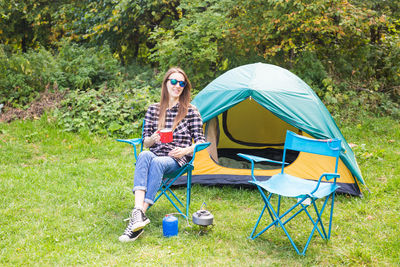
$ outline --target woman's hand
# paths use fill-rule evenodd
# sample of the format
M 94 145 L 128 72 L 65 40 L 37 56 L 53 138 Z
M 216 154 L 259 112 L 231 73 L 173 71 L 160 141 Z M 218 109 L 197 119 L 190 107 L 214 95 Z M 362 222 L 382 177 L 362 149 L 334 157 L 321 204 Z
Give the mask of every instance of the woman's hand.
M 157 131 L 150 136 L 151 137 L 146 137 L 144 141 L 144 146 L 146 147 L 150 147 L 154 145 L 156 143 L 160 142 L 160 136 L 159 131 Z
M 188 148 L 175 147 L 175 148 L 171 150 L 168 154 L 168 156 L 179 159 L 186 155 L 190 153 L 192 151 L 188 151 Z

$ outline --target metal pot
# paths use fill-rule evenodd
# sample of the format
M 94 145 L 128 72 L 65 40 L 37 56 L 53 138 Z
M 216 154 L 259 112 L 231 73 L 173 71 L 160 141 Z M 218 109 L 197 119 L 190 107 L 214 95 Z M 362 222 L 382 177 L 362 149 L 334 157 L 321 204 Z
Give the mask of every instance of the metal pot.
M 213 224 L 213 220 L 214 216 L 208 211 L 203 209 L 193 213 L 192 220 L 194 224 L 202 226 L 208 226 Z

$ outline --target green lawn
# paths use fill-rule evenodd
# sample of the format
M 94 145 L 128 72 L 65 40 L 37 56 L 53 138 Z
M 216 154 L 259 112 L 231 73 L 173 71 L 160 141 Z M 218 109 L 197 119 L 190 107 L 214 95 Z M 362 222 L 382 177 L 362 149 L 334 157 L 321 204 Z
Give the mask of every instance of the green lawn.
M 197 226 L 188 227 L 183 219 L 179 219 L 179 236 L 165 239 L 162 234 L 162 219 L 165 214 L 174 212 L 172 206 L 164 199 L 147 212 L 151 222 L 137 241 L 130 243 L 120 243 L 117 238 L 123 231 L 134 200 L 131 190 L 133 179 L 132 152 L 128 146 L 105 137 L 66 133 L 51 125 L 45 115 L 40 121 L 17 121 L 10 124 L 0 124 L 0 265 L 130 265 L 136 263 L 151 265 L 173 265 L 177 264 L 206 266 L 227 265 L 284 265 L 289 266 L 312 265 L 382 265 L 391 266 L 400 264 L 400 236 L 398 227 L 400 215 L 400 127 L 398 122 L 390 118 L 374 118 L 364 117 L 351 121 L 339 121 L 341 129 L 348 142 L 357 145 L 354 149 L 365 180 L 371 193 L 365 190 L 363 198 L 339 195 L 336 200 L 332 238 L 328 243 L 315 235 L 305 257 L 297 255 L 279 228 L 270 231 L 253 241 L 247 238 L 263 204 L 257 190 L 226 187 L 207 187 L 194 185 L 192 195 L 192 212 L 196 211 L 204 201 L 215 217 L 215 226 L 207 234 L 201 234 Z M 289 229 L 309 229 L 300 218 Z M 295 236 L 304 244 L 306 237 L 297 230 L 293 230 Z

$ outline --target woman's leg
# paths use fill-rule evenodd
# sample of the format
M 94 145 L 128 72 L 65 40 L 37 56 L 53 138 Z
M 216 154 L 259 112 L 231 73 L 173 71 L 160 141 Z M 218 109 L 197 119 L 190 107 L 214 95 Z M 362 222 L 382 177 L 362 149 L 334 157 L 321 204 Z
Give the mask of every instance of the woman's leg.
M 167 173 L 171 173 L 177 171 L 180 167 L 178 163 L 172 158 L 167 156 L 163 156 L 161 157 L 157 157 L 153 159 L 150 165 L 148 174 L 147 185 L 147 190 L 145 194 L 144 200 L 147 207 L 154 204 L 154 201 L 156 194 L 160 187 L 163 176 Z
M 134 186 L 133 190 L 135 195 L 135 207 L 140 209 L 145 212 L 149 206 L 153 204 L 155 196 L 160 186 L 162 178 L 165 173 L 170 173 L 175 171 L 180 168 L 179 164 L 172 158 L 167 156 L 158 157 L 153 153 L 149 151 L 144 151 L 139 154 L 138 159 L 136 165 L 134 177 Z
M 153 153 L 149 151 L 144 151 L 140 153 L 136 164 L 134 180 L 134 186 L 133 190 L 135 195 L 135 208 L 133 209 L 129 223 L 123 235 L 118 238 L 122 242 L 134 241 L 143 231 L 143 229 L 150 221 L 144 213 L 150 205 L 154 203 L 155 196 L 160 186 L 162 178 L 165 173 L 173 172 L 179 169 L 178 163 L 170 157 L 158 157 Z
M 133 190 L 135 197 L 135 207 L 144 210 L 144 206 L 145 204 L 144 200 L 148 182 L 148 174 L 151 163 L 153 159 L 157 157 L 155 154 L 149 151 L 144 151 L 139 154 L 136 164 L 134 175 L 134 185 Z
M 129 223 L 124 232 L 118 239 L 122 242 L 128 242 L 136 240 L 140 236 L 143 231 L 143 227 L 151 221 L 145 216 L 144 211 L 148 206 L 148 204 L 144 202 L 145 194 L 147 188 L 147 184 L 149 167 L 152 161 L 156 156 L 155 154 L 149 151 L 144 151 L 139 154 L 136 164 L 135 172 L 134 177 L 134 186 L 133 190 L 135 197 L 135 208 L 132 210 L 130 218 Z
M 135 192 L 134 190 L 135 200 L 135 208 L 139 208 L 143 210 L 144 211 L 145 211 L 144 208 L 145 203 L 144 201 L 145 195 L 145 191 L 143 190 L 136 190 Z

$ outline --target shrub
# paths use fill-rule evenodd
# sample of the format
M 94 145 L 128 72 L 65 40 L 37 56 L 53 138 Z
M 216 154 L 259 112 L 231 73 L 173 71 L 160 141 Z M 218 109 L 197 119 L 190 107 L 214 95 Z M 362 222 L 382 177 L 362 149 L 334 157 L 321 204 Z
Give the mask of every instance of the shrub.
M 87 48 L 66 42 L 62 42 L 56 55 L 42 48 L 35 50 L 30 50 L 26 53 L 21 53 L 12 54 L 6 52 L 6 47 L 0 45 L 0 103 L 6 103 L 15 107 L 26 107 L 45 89 L 48 84 L 56 85 L 61 90 L 68 88 L 72 91 L 76 89 L 82 90 L 93 89 L 99 89 L 105 85 L 114 87 L 122 83 L 122 70 L 118 61 L 112 55 L 107 46 Z
M 44 91 L 47 84 L 54 81 L 53 73 L 57 68 L 57 64 L 51 53 L 42 48 L 35 51 L 31 50 L 26 53 L 11 54 L 6 52 L 6 47 L 0 45 L 0 103 L 7 103 L 12 105 L 15 107 L 25 107 L 37 97 L 40 92 Z
M 305 82 L 321 97 L 326 88 L 324 81 L 328 78 L 328 74 L 323 63 L 319 59 L 315 53 L 308 51 L 302 53 L 296 58 L 294 66 L 292 71 L 297 75 Z
M 107 46 L 99 47 L 91 47 L 87 48 L 74 43 L 62 42 L 59 49 L 56 59 L 58 63 L 59 70 L 56 74 L 56 79 L 61 87 L 66 88 L 84 90 L 92 88 L 99 88 L 105 84 L 106 82 L 108 87 L 114 87 L 122 81 L 121 73 L 122 74 L 120 65 L 117 59 L 115 59 Z
M 135 65 L 128 68 L 125 77 L 130 79 L 122 82 L 117 87 L 113 88 L 104 87 L 99 90 L 92 89 L 71 91 L 61 104 L 61 107 L 54 112 L 59 125 L 67 131 L 79 132 L 86 131 L 120 137 L 139 136 L 141 132 L 142 120 L 149 104 L 158 101 L 159 95 L 159 91 L 155 90 L 157 82 L 153 77 L 151 68 L 145 67 L 140 67 Z

